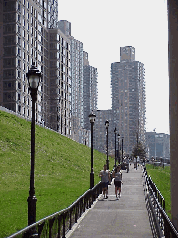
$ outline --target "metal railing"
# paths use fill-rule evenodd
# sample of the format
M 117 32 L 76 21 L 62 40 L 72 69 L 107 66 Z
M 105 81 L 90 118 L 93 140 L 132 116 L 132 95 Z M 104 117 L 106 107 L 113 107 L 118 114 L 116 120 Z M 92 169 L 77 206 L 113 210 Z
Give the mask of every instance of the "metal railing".
M 154 237 L 159 237 L 159 238 L 164 237 L 171 238 L 169 237 L 176 238 L 178 237 L 178 233 L 177 231 L 170 220 L 165 211 L 165 201 L 162 195 L 155 184 L 153 182 L 150 176 L 148 178 L 147 172 L 145 167 L 144 166 L 143 172 L 144 182 L 143 187 L 144 185 L 144 191 L 145 195 L 146 205 L 149 217 L 150 224 L 153 236 Z
M 155 195 L 155 196 L 163 209 L 164 211 L 165 209 L 165 200 L 161 193 L 154 182 L 152 181 L 151 177 L 147 175 L 147 172 L 145 166 L 144 168 L 143 175 L 145 178 L 147 185 L 151 185 L 150 186 L 153 191 Z
M 41 238 L 39 237 L 46 238 L 52 238 L 61 237 L 65 238 L 65 236 L 72 228 L 72 227 L 77 221 L 85 211 L 87 209 L 91 208 L 91 206 L 96 199 L 102 191 L 101 182 L 100 182 L 92 188 L 88 190 L 81 196 L 72 204 L 67 208 L 53 214 L 45 218 L 44 218 L 33 224 L 10 236 L 9 238 L 22 238 L 26 237 Z

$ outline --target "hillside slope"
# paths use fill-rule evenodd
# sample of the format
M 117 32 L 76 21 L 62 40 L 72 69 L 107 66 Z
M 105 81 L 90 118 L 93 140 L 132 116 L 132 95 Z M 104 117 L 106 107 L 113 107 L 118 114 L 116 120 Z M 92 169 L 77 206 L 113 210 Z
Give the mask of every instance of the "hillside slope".
M 35 168 L 35 188 L 37 200 L 37 220 L 38 220 L 55 212 L 67 207 L 88 189 L 89 189 L 90 177 L 91 152 L 89 148 L 76 142 L 53 131 L 36 126 L 36 145 Z M 6 237 L 26 226 L 27 226 L 27 200 L 29 192 L 30 178 L 30 139 L 31 123 L 14 115 L 1 111 L 0 112 L 0 193 L 1 210 L 0 225 L 0 237 Z M 94 164 L 95 184 L 99 182 L 100 178 L 98 176 L 99 172 L 103 167 L 106 160 L 106 156 L 98 151 L 94 150 Z

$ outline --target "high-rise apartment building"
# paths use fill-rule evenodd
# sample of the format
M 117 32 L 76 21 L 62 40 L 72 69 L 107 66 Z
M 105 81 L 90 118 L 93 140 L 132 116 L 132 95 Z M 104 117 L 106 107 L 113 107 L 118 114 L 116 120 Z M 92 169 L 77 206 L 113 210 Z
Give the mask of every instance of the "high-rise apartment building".
M 48 7 L 48 12 L 47 16 L 48 22 L 48 27 L 49 29 L 53 28 L 57 28 L 58 18 L 58 0 L 38 0 L 38 2 L 40 2 L 42 6 L 43 6 L 47 5 Z M 34 1 L 37 2 L 37 0 Z M 44 14 L 43 11 L 42 14 Z
M 29 1 L 25 0 L 21 1 L 18 0 L 14 1 L 8 1 L 1 1 L 0 6 L 2 12 L 1 37 L 3 40 L 3 46 L 1 43 L 0 50 L 1 54 L 0 75 L 1 92 L 0 95 L 0 104 L 5 107 L 19 113 L 28 118 L 31 118 L 31 99 L 28 90 L 28 86 L 26 77 L 26 73 L 34 61 L 39 70 L 42 71 L 42 80 L 38 90 L 37 106 L 38 116 L 36 119 L 39 123 L 46 120 L 46 113 L 45 115 L 47 105 L 45 103 L 47 99 L 47 91 L 48 53 L 48 32 L 47 28 L 48 20 L 47 14 L 48 10 L 48 1 Z
M 72 90 L 72 103 L 72 133 L 71 138 L 78 142 L 89 145 L 89 139 L 90 131 L 85 129 L 84 126 L 84 111 L 83 90 L 83 66 L 84 68 L 83 59 L 83 43 L 71 36 L 71 23 L 65 20 L 62 20 L 58 22 L 58 27 L 66 36 L 69 40 L 71 45 L 71 68 Z
M 146 132 L 146 145 L 148 153 L 148 157 L 149 159 L 153 158 L 157 159 L 155 158 L 161 159 L 159 158 L 170 159 L 170 135 L 162 133 L 156 133 L 155 131 L 153 132 Z
M 36 122 L 42 124 L 78 141 L 78 142 L 90 145 L 90 125 L 88 117 L 91 110 L 97 110 L 97 69 L 89 65 L 88 59 L 84 58 L 83 43 L 75 39 L 71 34 L 71 23 L 65 20 L 58 21 L 58 0 L 5 0 L 0 2 L 0 36 L 2 44 L 0 46 L 0 105 L 5 107 L 31 120 L 31 97 L 29 93 L 29 88 L 26 75 L 33 62 L 42 74 L 41 80 L 38 89 L 36 108 Z
M 75 140 L 81 143 L 83 143 L 82 138 L 82 130 L 84 127 L 84 120 L 83 99 L 83 43 L 75 39 L 74 37 L 70 36 L 71 44 L 71 55 L 72 75 L 72 115 L 73 135 Z
M 83 92 L 84 110 L 84 125 L 85 129 L 90 129 L 90 125 L 88 117 L 92 110 L 93 111 L 95 112 L 97 109 L 97 101 L 98 97 L 97 84 L 97 76 L 98 78 L 97 68 L 93 67 L 89 65 L 88 57 L 88 53 L 86 52 L 83 53 L 84 59 L 83 78 Z
M 112 109 L 108 110 L 99 110 L 95 111 L 96 117 L 94 127 L 94 148 L 101 152 L 106 153 L 107 146 L 106 135 L 107 131 L 106 130 L 105 121 L 107 120 L 109 121 L 108 134 L 108 151 L 109 155 L 114 155 L 113 138 L 114 138 L 113 119 L 112 120 L 113 115 L 112 113 Z
M 71 136 L 71 93 L 72 89 L 71 82 L 71 60 L 70 62 L 71 55 L 71 47 L 69 39 L 58 29 L 49 29 L 49 91 L 48 93 L 49 97 L 48 101 L 49 107 L 48 111 L 49 121 L 49 127 L 59 132 L 64 135 Z
M 67 136 L 71 136 L 71 62 L 70 58 L 71 54 L 70 47 L 71 43 L 64 33 L 57 28 L 58 16 L 58 0 L 5 0 L 0 2 L 0 19 L 1 23 L 0 28 L 0 36 L 2 44 L 0 46 L 0 105 L 16 112 L 22 115 L 26 118 L 31 118 L 31 98 L 28 89 L 28 84 L 26 75 L 33 62 L 41 72 L 42 76 L 38 91 L 36 113 L 36 121 L 45 125 Z
M 135 61 L 135 48 L 131 46 L 120 47 L 120 62 L 116 62 L 111 64 L 111 74 L 112 96 L 112 103 L 113 119 L 114 127 L 116 127 L 119 133 L 124 139 L 124 152 L 130 155 L 134 146 L 136 145 L 137 139 L 145 145 L 145 81 L 145 75 L 144 64 L 138 61 Z
M 67 36 L 71 36 L 71 23 L 69 21 L 65 20 L 61 20 L 57 22 L 57 25 L 60 30 Z

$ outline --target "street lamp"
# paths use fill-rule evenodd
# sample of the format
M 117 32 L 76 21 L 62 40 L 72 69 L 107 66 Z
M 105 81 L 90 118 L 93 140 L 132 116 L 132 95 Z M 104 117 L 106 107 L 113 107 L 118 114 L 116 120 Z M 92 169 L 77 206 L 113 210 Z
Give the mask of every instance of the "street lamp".
M 37 200 L 35 194 L 34 180 L 34 176 L 35 156 L 35 103 L 37 100 L 37 92 L 39 84 L 40 78 L 41 78 L 41 74 L 37 68 L 35 67 L 35 63 L 32 63 L 32 65 L 26 76 L 28 78 L 29 88 L 31 94 L 32 102 L 32 111 L 31 130 L 31 163 L 30 182 L 30 187 L 29 196 L 27 200 L 28 202 L 28 225 L 30 225 L 36 222 L 36 202 Z
M 138 132 L 136 132 L 137 140 L 137 151 L 136 164 L 136 171 L 137 169 L 137 163 L 138 151 Z
M 123 162 L 123 141 L 124 137 L 122 137 L 122 164 Z
M 120 153 L 119 148 L 120 138 L 120 134 L 118 134 L 118 155 L 119 165 L 120 163 Z
M 115 135 L 115 169 L 116 167 L 116 137 L 117 131 L 116 126 L 114 131 Z
M 106 131 L 106 150 L 107 158 L 106 162 L 107 166 L 107 170 L 109 170 L 109 165 L 108 152 L 108 133 L 109 121 L 107 120 L 105 121 Z
M 90 181 L 90 188 L 91 190 L 94 186 L 94 178 L 93 163 L 93 127 L 95 120 L 96 115 L 92 112 L 94 111 L 92 111 L 89 116 L 88 115 L 91 125 L 91 166 Z

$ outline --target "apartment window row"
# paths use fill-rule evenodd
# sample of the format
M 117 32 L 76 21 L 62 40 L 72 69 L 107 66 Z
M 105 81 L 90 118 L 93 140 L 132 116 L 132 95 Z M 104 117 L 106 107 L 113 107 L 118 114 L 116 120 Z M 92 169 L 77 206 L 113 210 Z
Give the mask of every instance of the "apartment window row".
M 3 95 L 3 102 L 15 102 L 16 98 L 16 93 L 14 92 L 4 92 Z
M 16 2 L 15 1 L 11 1 L 7 0 L 8 1 L 3 1 L 3 11 L 6 12 L 16 11 Z
M 5 24 L 7 25 L 3 25 L 3 34 L 9 34 L 17 32 L 16 31 L 16 24 Z

